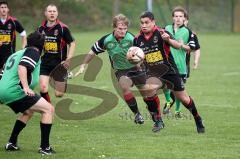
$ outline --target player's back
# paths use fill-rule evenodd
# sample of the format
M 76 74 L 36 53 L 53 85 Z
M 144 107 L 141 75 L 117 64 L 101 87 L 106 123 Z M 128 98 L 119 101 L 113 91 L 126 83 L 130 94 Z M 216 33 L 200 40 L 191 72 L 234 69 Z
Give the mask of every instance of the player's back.
M 5 64 L 4 71 L 2 77 L 0 81 L 0 101 L 7 104 L 15 100 L 23 98 L 25 95 L 22 88 L 18 73 L 18 68 L 20 61 L 21 61 L 26 49 L 24 49 L 19 51 L 18 51 L 10 56 L 7 60 Z M 30 88 L 33 88 L 37 84 L 39 75 L 39 71 L 35 71 L 30 77 L 33 78 L 29 81 L 31 81 L 29 84 Z M 40 67 L 40 61 L 37 66 L 35 67 Z

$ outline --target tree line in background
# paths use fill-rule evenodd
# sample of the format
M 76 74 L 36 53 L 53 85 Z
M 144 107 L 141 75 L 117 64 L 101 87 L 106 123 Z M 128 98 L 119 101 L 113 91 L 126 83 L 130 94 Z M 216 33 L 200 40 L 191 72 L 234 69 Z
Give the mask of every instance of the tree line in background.
M 46 5 L 53 3 L 57 5 L 59 9 L 59 15 L 60 19 L 74 29 L 87 30 L 103 29 L 111 27 L 111 20 L 113 15 L 120 12 L 128 16 L 131 21 L 131 27 L 138 28 L 139 23 L 138 18 L 141 12 L 146 11 L 146 0 L 25 0 L 21 1 L 15 0 L 8 0 L 12 15 L 16 17 L 29 29 L 35 29 L 44 19 L 44 9 Z M 210 0 L 206 1 L 198 0 L 190 1 L 192 0 L 153 0 L 153 13 L 156 15 L 157 25 L 164 26 L 172 22 L 171 11 L 174 6 L 181 5 L 185 7 L 189 11 L 190 19 L 190 25 L 194 30 L 212 32 L 228 32 L 240 29 L 240 22 L 239 17 L 240 11 L 236 11 L 240 4 L 240 0 L 231 0 L 227 1 L 223 0 Z

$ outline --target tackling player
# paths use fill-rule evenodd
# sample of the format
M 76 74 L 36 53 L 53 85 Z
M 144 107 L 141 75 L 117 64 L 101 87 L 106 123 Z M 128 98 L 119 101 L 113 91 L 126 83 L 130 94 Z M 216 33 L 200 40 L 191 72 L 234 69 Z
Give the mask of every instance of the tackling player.
M 16 151 L 20 149 L 17 145 L 18 136 L 23 129 L 36 111 L 41 114 L 41 120 L 40 124 L 41 134 L 41 142 L 40 146 L 39 153 L 47 155 L 50 155 L 55 152 L 50 146 L 49 142 L 49 138 L 53 119 L 54 113 L 54 107 L 43 98 L 37 94 L 33 91 L 34 87 L 38 84 L 39 79 L 40 63 L 41 63 L 40 56 L 43 47 L 44 41 L 44 36 L 37 32 L 34 32 L 29 35 L 27 39 L 27 47 L 13 54 L 7 59 L 2 77 L 0 81 L 0 102 L 6 105 L 12 109 L 16 113 L 22 113 L 16 121 L 14 126 L 10 137 L 8 142 L 5 147 L 5 150 L 10 151 Z
M 130 89 L 134 84 L 137 87 L 143 97 L 145 102 L 147 103 L 148 107 L 147 107 L 151 115 L 154 122 L 158 120 L 160 116 L 159 113 L 160 105 L 158 97 L 152 97 L 152 92 L 146 84 L 145 86 L 146 80 L 146 73 L 142 71 L 141 67 L 133 65 L 126 59 L 126 55 L 128 50 L 133 44 L 134 36 L 130 33 L 128 31 L 129 22 L 126 16 L 119 14 L 113 18 L 113 33 L 108 34 L 104 36 L 94 44 L 89 52 L 86 56 L 83 62 L 80 66 L 80 68 L 76 75 L 83 73 L 87 64 L 97 55 L 106 51 L 107 51 L 110 58 L 110 61 L 115 72 L 115 75 L 118 80 L 118 83 L 122 92 L 124 99 L 128 106 L 135 115 L 135 123 L 142 124 L 144 123 L 143 117 L 141 115 L 139 111 L 136 99 L 134 95 Z M 154 132 L 158 131 L 154 127 L 152 131 Z

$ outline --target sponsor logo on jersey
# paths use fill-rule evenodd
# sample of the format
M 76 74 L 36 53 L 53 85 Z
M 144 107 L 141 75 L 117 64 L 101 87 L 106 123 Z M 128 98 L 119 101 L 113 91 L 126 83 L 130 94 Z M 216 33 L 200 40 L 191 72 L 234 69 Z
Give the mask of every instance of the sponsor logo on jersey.
M 158 41 L 158 37 L 156 36 L 154 36 L 153 41 L 155 43 L 159 42 Z
M 9 22 L 8 27 L 8 29 L 11 30 L 12 28 L 12 26 Z
M 59 32 L 57 29 L 55 30 L 54 31 L 54 36 L 58 36 Z

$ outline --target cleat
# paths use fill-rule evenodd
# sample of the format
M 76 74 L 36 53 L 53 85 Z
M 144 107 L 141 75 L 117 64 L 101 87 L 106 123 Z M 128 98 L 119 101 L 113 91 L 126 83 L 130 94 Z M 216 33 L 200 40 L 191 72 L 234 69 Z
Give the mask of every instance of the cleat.
M 166 102 L 163 109 L 163 114 L 169 114 L 170 112 L 171 107 L 172 107 L 175 101 L 171 101 L 173 102 Z
M 15 144 L 8 142 L 5 146 L 5 150 L 8 151 L 17 151 L 21 149 Z
M 169 114 L 170 113 L 171 103 L 172 102 L 166 102 L 164 107 L 163 110 L 163 114 Z
M 143 124 L 144 122 L 144 120 L 141 114 L 140 113 L 136 113 L 134 122 L 137 124 Z
M 183 113 L 179 111 L 180 112 L 175 112 L 175 118 L 177 119 L 181 119 L 183 117 Z
M 67 75 L 67 79 L 72 79 L 73 77 L 73 73 L 70 71 L 68 71 Z
M 165 127 L 165 126 L 162 120 L 161 119 L 157 121 L 156 121 L 153 126 L 152 130 L 154 133 L 158 132 Z
M 200 133 L 205 133 L 205 127 L 204 126 L 201 118 L 197 118 L 199 119 L 195 119 L 196 126 L 197 128 L 197 132 Z
M 49 146 L 50 147 L 43 148 L 39 148 L 38 152 L 43 155 L 51 155 L 56 153 L 56 151 L 55 151 Z

